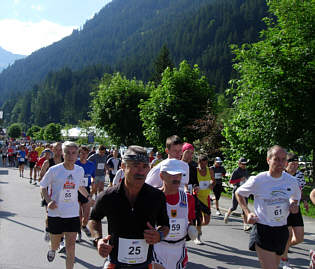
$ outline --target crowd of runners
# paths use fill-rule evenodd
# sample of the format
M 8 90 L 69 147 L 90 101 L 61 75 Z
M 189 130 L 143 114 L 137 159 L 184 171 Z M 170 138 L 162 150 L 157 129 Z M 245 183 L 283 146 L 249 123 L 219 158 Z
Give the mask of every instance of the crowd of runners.
M 149 153 L 142 146 L 130 146 L 122 155 L 115 149 L 109 151 L 102 145 L 97 148 L 91 148 L 67 141 L 50 144 L 22 144 L 11 142 L 6 143 L 0 148 L 3 166 L 19 167 L 19 177 L 28 179 L 30 184 L 39 185 L 42 198 L 41 204 L 46 207 L 47 216 L 42 220 L 46 230 L 44 240 L 50 241 L 47 258 L 50 263 L 54 260 L 57 252 L 66 253 L 66 269 L 74 268 L 75 244 L 81 242 L 82 231 L 90 238 L 100 255 L 105 258 L 104 268 L 122 269 L 126 268 L 145 269 L 149 268 L 162 269 L 180 269 L 186 267 L 188 260 L 186 241 L 191 240 L 198 245 L 202 245 L 202 227 L 209 224 L 211 217 L 211 206 L 213 202 L 216 216 L 222 216 L 219 204 L 221 195 L 224 190 L 224 179 L 227 175 L 221 157 L 215 157 L 213 165 L 209 167 L 209 161 L 206 155 L 195 156 L 194 146 L 176 135 L 166 138 L 165 152 L 168 157 L 163 160 L 161 152 Z M 240 205 L 243 211 L 244 232 L 250 232 L 249 250 L 256 251 L 262 268 L 269 269 L 283 268 L 290 269 L 288 254 L 290 247 L 304 241 L 304 225 L 300 207 L 302 203 L 308 211 L 307 197 L 303 197 L 302 190 L 306 183 L 303 174 L 298 169 L 298 159 L 296 155 L 288 152 L 280 146 L 273 146 L 268 151 L 266 159 L 270 170 L 251 177 L 246 168 L 248 161 L 245 157 L 240 156 L 237 166 L 229 178 L 229 182 L 233 187 L 231 208 L 224 214 L 223 222 L 228 225 L 230 215 Z M 250 195 L 254 196 L 254 211 L 250 211 L 247 202 Z M 103 233 L 101 219 L 107 217 L 108 231 Z M 315 268 L 315 254 L 310 250 L 311 260 L 310 268 Z M 311 201 L 315 204 L 315 189 L 310 196 Z M 24 174 L 25 165 L 29 166 L 29 176 Z M 105 184 L 107 176 L 110 182 Z

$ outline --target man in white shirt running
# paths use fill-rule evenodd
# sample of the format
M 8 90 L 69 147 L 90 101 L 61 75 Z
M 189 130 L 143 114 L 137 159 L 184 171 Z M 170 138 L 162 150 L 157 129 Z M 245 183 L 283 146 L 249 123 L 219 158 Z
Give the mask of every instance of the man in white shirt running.
M 40 183 L 40 191 L 47 203 L 48 215 L 48 228 L 50 233 L 51 247 L 47 254 L 47 258 L 50 263 L 55 259 L 55 253 L 59 246 L 63 232 L 65 236 L 67 257 L 66 260 L 66 269 L 72 269 L 74 265 L 75 253 L 75 243 L 77 232 L 80 231 L 79 204 L 78 199 L 78 190 L 83 195 L 90 200 L 91 198 L 84 186 L 83 177 L 84 179 L 84 171 L 82 167 L 75 165 L 78 155 L 78 147 L 76 143 L 67 141 L 62 144 L 62 148 L 64 156 L 64 162 L 51 167 L 44 176 Z M 48 194 L 47 187 L 51 187 Z
M 284 252 L 289 235 L 287 224 L 287 218 L 290 212 L 294 213 L 298 213 L 298 203 L 301 193 L 298 185 L 296 179 L 284 171 L 287 161 L 286 157 L 288 153 L 281 147 L 277 145 L 270 148 L 267 153 L 267 162 L 269 166 L 269 171 L 263 172 L 254 177 L 251 177 L 246 183 L 239 187 L 235 194 L 247 218 L 248 224 L 254 224 L 250 238 L 249 249 L 257 253 L 262 269 L 277 269 L 279 265 L 281 256 Z M 250 194 L 254 194 L 254 212 L 250 212 L 245 200 Z
M 174 135 L 172 136 L 167 138 L 166 141 L 166 148 L 165 152 L 168 154 L 168 158 L 152 168 L 148 174 L 145 183 L 146 183 L 156 188 L 161 188 L 163 184 L 162 180 L 160 176 L 160 169 L 162 164 L 169 159 L 175 159 L 180 160 L 182 155 L 182 148 L 183 142 L 180 137 L 176 136 L 178 135 Z M 189 179 L 189 168 L 188 164 L 182 161 L 180 161 L 179 165 L 180 165 L 183 171 L 185 171 L 182 176 L 181 185 L 180 184 L 180 189 L 184 190 L 186 185 L 188 185 Z

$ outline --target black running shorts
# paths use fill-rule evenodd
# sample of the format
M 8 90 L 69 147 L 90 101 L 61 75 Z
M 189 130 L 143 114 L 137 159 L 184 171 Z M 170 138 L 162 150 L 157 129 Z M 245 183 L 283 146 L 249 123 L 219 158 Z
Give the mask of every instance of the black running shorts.
M 215 196 L 215 199 L 218 200 L 219 200 L 221 196 L 221 192 L 222 193 L 224 189 L 223 188 L 222 183 L 218 183 L 220 184 L 215 184 L 214 189 L 213 187 L 213 192 Z
M 88 202 L 88 198 L 87 198 L 84 196 L 78 191 L 78 201 L 82 204 L 84 204 Z M 89 187 L 85 187 L 88 192 L 89 194 L 90 192 L 90 188 Z
M 29 166 L 30 168 L 34 168 L 36 163 L 37 162 L 29 162 Z
M 69 218 L 51 217 L 48 216 L 48 229 L 51 234 L 61 234 L 64 232 L 79 232 L 80 230 L 80 218 L 78 217 Z
M 300 208 L 299 207 L 299 212 L 295 214 L 290 213 L 287 220 L 287 226 L 297 227 L 301 226 L 304 227 L 303 217 L 302 216 Z
M 255 243 L 261 248 L 275 253 L 280 256 L 284 253 L 285 249 L 289 236 L 289 232 L 287 226 L 273 227 L 257 223 L 253 227 L 250 236 L 249 249 L 255 252 Z

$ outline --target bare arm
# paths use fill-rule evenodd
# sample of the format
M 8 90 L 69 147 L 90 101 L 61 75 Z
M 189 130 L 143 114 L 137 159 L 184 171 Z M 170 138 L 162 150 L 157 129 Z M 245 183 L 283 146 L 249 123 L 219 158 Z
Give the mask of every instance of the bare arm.
M 248 224 L 253 224 L 257 222 L 258 218 L 255 214 L 255 213 L 250 212 L 250 211 L 246 203 L 245 197 L 244 197 L 240 195 L 236 192 L 235 194 L 238 201 L 240 205 L 243 210 L 245 215 L 246 215 Z
M 46 187 L 40 187 L 40 191 L 43 197 L 46 201 L 47 203 L 47 207 L 51 209 L 56 209 L 57 207 L 57 205 L 55 201 L 51 199 L 51 198 L 48 193 L 48 191 Z
M 313 204 L 315 204 L 315 190 L 314 188 L 310 194 L 310 198 Z
M 49 168 L 49 161 L 47 160 L 45 161 L 44 162 L 41 168 L 39 176 L 39 180 L 40 182 Z

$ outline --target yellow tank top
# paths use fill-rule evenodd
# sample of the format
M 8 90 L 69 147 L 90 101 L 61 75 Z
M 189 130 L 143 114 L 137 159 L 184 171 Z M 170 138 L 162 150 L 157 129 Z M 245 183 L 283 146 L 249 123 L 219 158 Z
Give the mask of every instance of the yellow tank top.
M 197 169 L 197 178 L 199 183 L 199 187 L 200 189 L 197 196 L 199 200 L 205 204 L 206 205 L 208 205 L 208 197 L 210 193 L 210 179 L 211 181 L 210 171 L 209 167 L 206 167 L 206 175 L 204 176 L 201 175 L 199 171 L 199 169 Z

